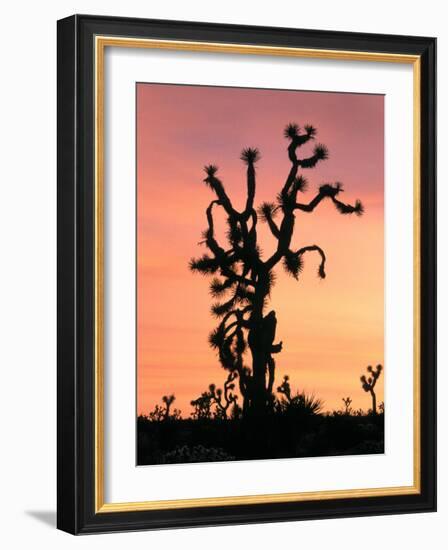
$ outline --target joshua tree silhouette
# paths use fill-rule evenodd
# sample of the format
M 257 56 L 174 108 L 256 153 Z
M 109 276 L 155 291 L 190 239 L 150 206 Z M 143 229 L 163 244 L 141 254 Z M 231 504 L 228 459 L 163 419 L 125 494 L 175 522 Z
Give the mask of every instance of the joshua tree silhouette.
M 308 252 L 316 252 L 320 257 L 318 276 L 325 279 L 326 256 L 322 249 L 314 244 L 294 250 L 290 248 L 294 230 L 296 211 L 310 213 L 325 199 L 330 199 L 341 214 L 363 214 L 362 203 L 357 200 L 354 206 L 342 202 L 337 198 L 343 190 L 341 183 L 326 183 L 320 186 L 316 195 L 309 203 L 300 203 L 297 199 L 299 193 L 306 191 L 307 181 L 298 171 L 315 167 L 317 163 L 328 158 L 328 150 L 324 145 L 316 144 L 312 155 L 306 158 L 299 158 L 297 154 L 298 149 L 316 137 L 316 128 L 307 124 L 302 131 L 297 124 L 291 123 L 285 129 L 284 134 L 289 143 L 287 151 L 291 167 L 275 203 L 264 202 L 256 211 L 254 204 L 256 189 L 255 163 L 261 158 L 257 148 L 245 148 L 241 154 L 241 159 L 247 166 L 247 196 L 244 210 L 236 211 L 221 181 L 217 176 L 218 168 L 214 165 L 205 166 L 205 182 L 217 196 L 206 209 L 207 227 L 203 234 L 205 244 L 211 253 L 190 261 L 190 270 L 208 275 L 215 274 L 210 286 L 211 296 L 223 300 L 212 305 L 212 313 L 221 320 L 209 338 L 210 345 L 217 350 L 223 368 L 238 375 L 239 390 L 243 398 L 243 416 L 263 417 L 273 406 L 274 400 L 272 393 L 275 375 L 275 362 L 273 355 L 282 351 L 282 342 L 275 343 L 277 319 L 275 311 L 265 312 L 275 278 L 274 268 L 281 262 L 288 273 L 298 280 L 303 267 L 303 257 Z M 257 223 L 259 219 L 267 224 L 277 243 L 274 253 L 264 261 L 257 240 Z M 228 246 L 224 247 L 219 244 L 215 233 L 214 208 L 222 208 L 227 218 L 228 229 L 227 236 Z M 244 362 L 247 347 L 251 355 L 251 367 L 247 366 Z M 280 214 L 281 218 L 277 223 L 275 217 Z
M 168 396 L 164 395 L 162 398 L 162 400 L 165 405 L 166 410 L 165 411 L 164 420 L 167 420 L 170 416 L 170 410 L 171 406 L 175 400 L 175 395 L 173 394 Z
M 237 376 L 237 371 L 230 372 L 224 384 L 224 390 L 217 388 L 215 384 L 210 384 L 208 391 L 204 392 L 196 399 L 191 401 L 191 404 L 194 408 L 192 415 L 194 419 L 207 419 L 211 418 L 213 405 L 215 405 L 215 409 L 214 414 L 215 418 L 228 419 L 227 412 L 231 404 L 236 404 L 238 396 L 233 393 L 235 386 L 234 381 Z
M 156 404 L 155 408 L 149 413 L 148 418 L 152 421 L 164 421 L 178 419 L 181 417 L 181 411 L 175 408 L 171 414 L 170 411 L 171 407 L 175 400 L 175 394 L 165 395 L 161 398 L 164 405 L 160 406 L 161 405 Z
M 369 365 L 367 369 L 369 376 L 362 375 L 360 378 L 363 390 L 370 393 L 372 398 L 372 413 L 377 415 L 376 396 L 374 389 L 377 381 L 383 369 L 382 365 L 378 364 L 375 369 Z
M 344 413 L 347 415 L 349 415 L 351 411 L 351 408 L 352 400 L 349 396 L 345 398 L 342 398 L 343 404 L 344 402 L 345 409 Z
M 219 389 L 221 388 L 216 389 L 215 384 L 210 384 L 209 389 L 212 397 L 212 401 L 215 403 L 217 410 L 217 414 L 216 415 L 220 418 L 227 419 L 227 411 L 232 404 L 236 403 L 238 397 L 233 392 L 235 386 L 234 381 L 237 376 L 237 372 L 234 371 L 229 373 L 228 377 L 224 384 L 224 390 Z

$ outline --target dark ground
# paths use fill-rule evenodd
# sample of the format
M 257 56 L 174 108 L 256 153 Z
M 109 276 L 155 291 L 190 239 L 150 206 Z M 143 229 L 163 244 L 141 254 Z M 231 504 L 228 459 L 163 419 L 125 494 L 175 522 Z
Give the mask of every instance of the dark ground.
M 328 456 L 384 453 L 384 414 L 353 415 L 336 413 L 328 415 L 312 415 L 302 418 L 290 417 L 286 415 L 274 415 L 259 423 L 250 422 L 239 419 L 222 420 L 218 419 L 168 419 L 164 421 L 151 421 L 146 417 L 140 416 L 137 421 L 138 444 L 137 442 L 138 465 L 237 460 Z

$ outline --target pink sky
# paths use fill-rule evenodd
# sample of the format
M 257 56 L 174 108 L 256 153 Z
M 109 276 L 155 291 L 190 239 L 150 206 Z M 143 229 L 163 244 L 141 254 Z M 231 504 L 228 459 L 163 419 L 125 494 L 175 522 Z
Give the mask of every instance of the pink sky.
M 293 248 L 316 243 L 325 250 L 327 257 L 327 279 L 316 278 L 317 258 L 311 255 L 305 257 L 305 269 L 298 282 L 277 268 L 278 277 L 269 308 L 277 312 L 277 339 L 284 342 L 283 352 L 277 357 L 276 386 L 285 374 L 290 374 L 292 388 L 313 392 L 325 401 L 326 409 L 341 408 L 343 397 L 352 396 L 354 408 L 368 409 L 370 396 L 362 391 L 359 379 L 368 364 L 382 363 L 384 319 L 383 243 L 384 97 L 379 95 L 369 95 L 168 85 L 137 84 L 137 301 L 138 412 L 147 413 L 165 394 L 176 393 L 176 406 L 187 416 L 191 411 L 189 403 L 213 382 L 220 386 L 226 376 L 207 340 L 208 334 L 217 323 L 210 313 L 209 279 L 189 272 L 188 261 L 207 251 L 198 244 L 205 226 L 205 209 L 214 196 L 203 182 L 203 165 L 213 163 L 219 166 L 219 175 L 235 205 L 241 207 L 245 198 L 245 167 L 239 159 L 241 148 L 249 146 L 260 148 L 262 158 L 257 165 L 257 203 L 274 200 L 290 168 L 282 131 L 287 122 L 310 123 L 318 129 L 317 141 L 328 145 L 330 158 L 304 174 L 309 181 L 309 189 L 301 202 L 309 202 L 322 182 L 342 181 L 345 189 L 341 200 L 353 203 L 359 197 L 367 210 L 362 217 L 340 215 L 329 201 L 322 204 L 312 213 L 297 212 Z M 267 229 L 259 224 L 262 247 L 268 255 L 275 244 Z M 383 399 L 383 381 L 381 377 L 377 385 L 378 402 Z M 305 146 L 299 153 L 308 156 L 312 147 Z

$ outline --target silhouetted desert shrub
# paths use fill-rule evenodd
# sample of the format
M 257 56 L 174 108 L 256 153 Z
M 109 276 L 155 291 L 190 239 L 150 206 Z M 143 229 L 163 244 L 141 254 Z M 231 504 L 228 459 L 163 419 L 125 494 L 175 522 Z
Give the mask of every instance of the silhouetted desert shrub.
M 276 413 L 285 415 L 292 416 L 298 419 L 305 416 L 316 415 L 322 413 L 323 409 L 323 401 L 312 394 L 308 394 L 298 391 L 294 394 L 292 394 L 289 382 L 289 376 L 285 374 L 282 384 L 277 388 L 277 392 L 281 394 L 283 397 L 276 401 L 275 408 Z
M 178 409 L 174 409 L 171 413 L 171 407 L 175 400 L 175 394 L 169 395 L 163 395 L 162 400 L 163 405 L 156 404 L 153 410 L 149 412 L 147 418 L 151 421 L 156 422 L 172 420 L 176 420 L 181 418 L 181 411 Z
M 196 400 L 191 402 L 197 406 L 191 418 L 183 418 L 170 413 L 169 407 L 175 399 L 161 399 L 166 406 L 158 421 L 152 416 L 139 416 L 137 420 L 138 448 L 138 464 L 159 464 L 214 461 L 366 454 L 384 453 L 384 403 L 379 408 L 379 413 L 373 411 L 353 410 L 351 406 L 352 401 L 349 397 L 342 399 L 346 409 L 323 413 L 323 401 L 305 392 L 292 392 L 288 376 L 285 376 L 277 391 L 280 397 L 274 400 L 272 411 L 262 418 L 246 417 L 231 395 L 224 397 L 213 385 Z M 225 399 L 225 414 L 217 414 L 216 398 Z M 233 390 L 233 376 L 229 376 L 224 385 L 228 393 Z M 205 406 L 201 401 L 203 397 Z
M 349 396 L 345 398 L 342 398 L 342 400 L 344 404 L 345 410 L 344 409 L 344 414 L 350 414 L 352 409 L 351 408 L 352 400 Z

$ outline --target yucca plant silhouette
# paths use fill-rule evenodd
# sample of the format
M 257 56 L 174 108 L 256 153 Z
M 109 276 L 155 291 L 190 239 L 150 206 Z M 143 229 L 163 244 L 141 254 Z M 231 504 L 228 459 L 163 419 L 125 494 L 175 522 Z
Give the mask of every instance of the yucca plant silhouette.
M 171 407 L 175 400 L 175 394 L 162 396 L 162 406 L 156 404 L 154 409 L 149 413 L 148 418 L 153 421 L 166 421 L 172 419 L 179 419 L 181 416 L 181 411 L 175 408 L 171 414 Z
M 288 142 L 287 153 L 291 166 L 275 202 L 264 202 L 257 210 L 254 205 L 256 190 L 256 176 L 255 165 L 261 157 L 257 148 L 245 148 L 241 154 L 241 159 L 247 166 L 247 196 L 244 209 L 240 211 L 236 210 L 221 181 L 217 176 L 218 168 L 214 165 L 205 166 L 205 182 L 217 196 L 206 209 L 207 227 L 203 234 L 204 243 L 210 252 L 190 261 L 190 270 L 214 277 L 210 286 L 211 295 L 220 301 L 212 305 L 212 313 L 221 320 L 209 338 L 210 345 L 218 351 L 219 359 L 224 369 L 237 374 L 239 390 L 243 398 L 243 416 L 264 416 L 274 405 L 273 389 L 275 374 L 275 362 L 273 355 L 282 352 L 282 342 L 275 343 L 277 321 L 275 311 L 265 313 L 275 279 L 274 269 L 281 263 L 287 272 L 297 280 L 303 268 L 303 258 L 307 252 L 316 252 L 320 258 L 318 277 L 325 278 L 326 256 L 322 248 L 314 244 L 302 247 L 296 250 L 291 249 L 296 212 L 312 212 L 325 199 L 331 200 L 341 214 L 363 214 L 363 205 L 357 200 L 354 206 L 341 202 L 338 197 L 343 190 L 341 183 L 326 183 L 320 186 L 314 198 L 308 203 L 298 202 L 298 195 L 307 189 L 307 181 L 299 171 L 313 168 L 328 157 L 328 149 L 323 145 L 317 143 L 310 157 L 299 158 L 297 150 L 315 139 L 317 129 L 307 124 L 302 131 L 297 124 L 291 123 L 285 129 L 284 134 Z M 274 253 L 264 260 L 257 239 L 257 224 L 259 220 L 267 224 L 273 237 L 277 241 Z M 215 231 L 214 212 L 218 207 L 224 211 L 228 223 L 227 244 L 220 246 Z M 246 362 L 248 348 L 251 356 L 250 367 Z
M 292 394 L 288 375 L 285 375 L 281 385 L 277 388 L 277 392 L 281 394 L 283 398 L 277 401 L 277 411 L 283 413 L 298 413 L 310 415 L 316 415 L 321 413 L 324 405 L 323 401 L 312 394 L 307 394 L 303 392 L 296 391 L 296 393 Z
M 377 381 L 383 369 L 382 365 L 378 364 L 375 369 L 370 365 L 366 368 L 369 374 L 367 378 L 364 374 L 360 378 L 360 379 L 363 390 L 371 394 L 372 402 L 372 413 L 377 415 L 376 395 L 374 389 Z

